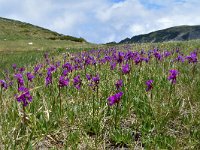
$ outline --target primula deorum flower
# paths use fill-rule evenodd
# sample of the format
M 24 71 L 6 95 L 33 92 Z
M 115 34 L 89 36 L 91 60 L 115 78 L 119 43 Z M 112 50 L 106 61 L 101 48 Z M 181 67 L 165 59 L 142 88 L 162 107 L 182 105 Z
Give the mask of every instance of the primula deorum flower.
M 184 62 L 185 60 L 185 59 L 182 55 L 178 55 L 176 59 L 175 60 L 179 62 Z
M 34 75 L 36 75 L 42 67 L 42 64 L 39 64 L 35 66 L 34 69 Z
M 73 69 L 72 65 L 68 62 L 66 63 L 62 66 L 64 68 L 62 69 L 66 69 L 68 72 L 72 72 L 73 70 Z
M 171 83 L 174 84 L 176 83 L 176 79 L 178 74 L 178 71 L 174 69 L 173 69 L 169 71 L 170 73 L 168 77 L 168 80 L 171 80 Z
M 130 70 L 129 64 L 125 64 L 127 65 L 123 65 L 122 68 L 122 72 L 123 74 L 127 74 L 131 71 Z
M 186 56 L 186 60 L 187 59 L 189 63 L 197 63 L 198 62 L 197 57 L 197 53 L 195 52 L 191 52 L 189 56 Z
M 98 86 L 100 79 L 99 75 L 97 73 L 97 75 L 92 77 L 92 75 L 90 81 L 92 82 L 88 85 L 92 87 L 94 91 L 98 88 Z
M 99 84 L 99 79 L 100 81 L 99 75 L 95 75 L 97 76 L 92 77 L 92 80 L 96 86 Z
M 86 77 L 88 81 L 91 80 L 92 76 L 90 74 L 86 74 Z
M 6 89 L 7 89 L 8 86 L 7 85 L 5 81 L 4 80 L 0 80 L 0 87 Z
M 109 103 L 107 103 L 111 106 L 114 105 L 114 104 L 119 102 L 120 101 L 123 94 L 123 92 L 118 92 L 120 93 L 117 93 L 113 95 L 108 98 Z
M 20 69 L 19 67 L 19 72 L 22 73 L 26 70 L 24 69 L 26 68 L 22 67 Z
M 18 83 L 18 87 L 24 86 L 24 82 L 22 74 L 15 74 L 15 78 L 16 78 Z
M 116 59 L 118 63 L 122 63 L 125 55 L 123 52 L 118 52 L 118 57 L 117 55 Z
M 148 80 L 147 82 L 146 80 L 146 84 L 147 86 L 146 91 L 150 91 L 153 87 L 152 83 L 153 85 L 153 80 Z
M 17 66 L 16 64 L 13 64 L 12 67 L 14 70 L 18 67 Z
M 52 84 L 52 73 L 50 72 L 48 72 L 46 77 L 45 80 L 46 86 L 49 86 L 47 85 Z
M 34 77 L 34 75 L 29 72 L 28 71 L 27 76 L 28 81 L 32 82 L 32 81 Z
M 62 87 L 70 85 L 69 84 L 69 79 L 67 77 L 65 80 L 65 76 L 60 76 L 59 81 L 59 86 Z
M 29 89 L 28 89 L 24 87 L 20 87 L 19 90 L 20 91 L 22 92 L 21 95 L 18 96 L 17 94 L 16 97 L 17 101 L 23 103 L 23 106 L 27 106 L 32 100 L 32 96 L 30 94 Z
M 115 63 L 117 62 L 110 62 L 110 69 L 113 70 L 115 69 L 117 64 Z
M 78 88 L 76 89 L 80 90 L 82 84 L 82 80 L 80 79 L 80 75 L 79 75 L 75 77 L 74 77 L 73 81 L 75 88 Z
M 123 84 L 123 80 L 121 79 L 117 80 L 117 82 L 115 84 L 115 85 L 118 91 L 119 90 L 122 88 Z
M 162 59 L 162 55 L 157 51 L 156 52 L 155 50 L 154 55 L 157 60 L 161 60 Z

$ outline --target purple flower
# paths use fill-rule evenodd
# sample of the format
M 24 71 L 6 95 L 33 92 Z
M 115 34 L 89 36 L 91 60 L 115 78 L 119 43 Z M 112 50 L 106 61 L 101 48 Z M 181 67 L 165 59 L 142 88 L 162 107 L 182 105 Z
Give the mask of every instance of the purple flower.
M 68 71 L 68 72 L 72 72 L 73 68 L 71 64 L 68 62 L 66 63 L 62 66 L 64 70 L 65 67 Z
M 116 59 L 118 63 L 122 63 L 125 55 L 124 53 L 119 51 L 118 54 L 117 58 Z
M 98 88 L 99 81 L 100 79 L 98 73 L 97 75 L 92 77 L 91 75 L 86 75 L 89 81 L 90 80 L 91 81 L 89 85 L 89 86 L 93 88 L 94 92 L 96 89 L 97 88 Z
M 60 61 L 59 61 L 57 62 L 56 63 L 56 68 L 60 67 Z
M 168 51 L 165 51 L 164 53 L 164 57 L 167 57 L 171 55 L 172 54 Z
M 38 65 L 34 67 L 34 74 L 37 74 L 40 68 L 42 68 L 42 64 L 38 64 Z
M 187 59 L 189 63 L 197 63 L 198 62 L 197 57 L 197 53 L 195 52 L 191 52 L 189 56 L 186 56 L 186 60 Z
M 22 74 L 15 74 L 15 78 L 16 78 L 18 83 L 18 87 L 24 86 L 24 82 Z
M 30 94 L 29 89 L 28 89 L 24 87 L 20 87 L 19 91 L 23 92 L 22 93 L 22 94 L 18 96 L 17 94 L 16 97 L 17 101 L 23 103 L 23 106 L 27 106 L 29 103 L 30 102 L 32 101 L 32 96 Z
M 176 83 L 176 79 L 178 74 L 178 71 L 174 69 L 173 69 L 169 71 L 170 73 L 168 77 L 168 80 L 171 80 L 171 83 L 174 84 Z
M 19 67 L 19 72 L 22 73 L 26 70 L 25 69 L 24 67 L 20 68 Z
M 64 69 L 62 73 L 63 76 L 67 76 L 68 72 L 68 70 Z
M 116 68 L 116 62 L 111 62 L 110 65 L 110 69 L 113 70 Z
M 92 76 L 88 74 L 86 74 L 86 76 L 87 80 L 91 80 Z
M 28 81 L 32 82 L 32 81 L 34 77 L 34 75 L 29 72 L 27 74 Z
M 47 72 L 47 75 L 45 79 L 46 86 L 49 86 L 47 85 L 52 84 L 52 73 L 51 72 Z
M 7 89 L 8 86 L 7 85 L 5 81 L 4 80 L 0 80 L 0 85 L 2 88 Z
M 118 82 L 115 83 L 115 85 L 118 91 L 119 90 L 120 90 L 123 85 L 123 81 L 124 80 L 120 79 L 116 81 Z
M 184 62 L 185 61 L 184 57 L 182 55 L 178 55 L 176 59 L 176 61 L 181 62 L 179 61 Z
M 76 89 L 80 90 L 82 84 L 82 80 L 80 79 L 80 75 L 76 75 L 78 76 L 74 77 L 73 81 L 75 88 L 78 88 Z
M 49 86 L 47 85 L 52 84 L 52 72 L 56 71 L 57 67 L 56 69 L 56 66 L 52 65 L 48 68 L 47 69 L 47 75 L 45 79 L 46 86 Z
M 48 68 L 47 67 L 48 72 L 52 72 L 56 71 L 57 67 L 56 69 L 56 66 L 52 65 Z
M 153 86 L 152 83 L 153 85 L 153 80 L 148 80 L 147 82 L 146 80 L 146 84 L 147 86 L 146 91 L 148 91 L 152 90 Z
M 122 68 L 122 72 L 123 74 L 127 74 L 131 71 L 130 70 L 129 64 L 125 64 L 127 65 L 123 65 Z
M 16 64 L 13 64 L 12 67 L 14 70 L 18 67 L 17 66 Z
M 69 85 L 69 79 L 67 77 L 65 80 L 65 76 L 60 76 L 59 81 L 59 86 L 62 87 Z
M 97 76 L 92 77 L 92 80 L 96 86 L 97 85 L 99 84 L 99 79 L 100 81 L 99 75 L 95 75 Z
M 108 98 L 109 104 L 110 106 L 114 105 L 114 104 L 119 102 L 120 101 L 123 94 L 123 92 L 118 92 L 120 93 L 117 93 L 113 95 Z
M 156 52 L 155 50 L 154 55 L 157 60 L 161 60 L 162 59 L 162 55 L 157 51 Z
M 138 56 L 134 58 L 134 61 L 137 66 L 141 61 L 142 63 L 142 58 L 139 56 Z

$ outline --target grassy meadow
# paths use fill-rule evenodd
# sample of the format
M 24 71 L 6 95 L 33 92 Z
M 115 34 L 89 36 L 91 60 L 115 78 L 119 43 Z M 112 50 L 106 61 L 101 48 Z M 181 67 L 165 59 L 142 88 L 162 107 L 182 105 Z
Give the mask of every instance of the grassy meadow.
M 200 59 L 199 41 L 188 41 L 184 42 L 153 43 L 126 45 L 117 45 L 113 47 L 106 47 L 91 49 L 84 48 L 58 49 L 46 51 L 41 50 L 25 51 L 4 51 L 0 52 L 1 65 L 0 67 L 2 75 L 0 81 L 0 149 L 99 149 L 200 149 L 200 77 L 200 68 L 199 57 Z M 9 70 L 4 73 L 4 69 Z

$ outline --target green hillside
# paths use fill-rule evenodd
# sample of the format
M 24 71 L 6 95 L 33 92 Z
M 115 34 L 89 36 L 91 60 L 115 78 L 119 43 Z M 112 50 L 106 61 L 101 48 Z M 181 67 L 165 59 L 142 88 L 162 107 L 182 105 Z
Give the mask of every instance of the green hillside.
M 72 36 L 60 34 L 56 32 L 37 26 L 27 23 L 15 20 L 8 19 L 0 17 L 0 51 L 14 51 L 35 50 L 45 50 L 55 48 L 59 48 L 74 47 L 78 48 L 79 47 L 87 47 L 92 45 L 85 40 L 86 39 L 81 38 L 77 38 Z

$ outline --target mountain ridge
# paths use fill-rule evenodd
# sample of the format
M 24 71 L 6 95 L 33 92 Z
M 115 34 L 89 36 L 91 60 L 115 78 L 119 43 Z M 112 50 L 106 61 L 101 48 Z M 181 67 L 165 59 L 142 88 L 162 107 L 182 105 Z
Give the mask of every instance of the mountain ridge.
M 188 26 L 190 25 L 182 25 L 180 26 L 176 26 L 168 28 L 155 31 L 145 34 L 138 35 L 134 36 L 131 38 L 126 38 L 120 41 L 119 44 L 123 44 L 140 43 L 155 43 L 160 42 L 177 41 L 185 41 L 189 40 L 200 39 L 200 25 Z

